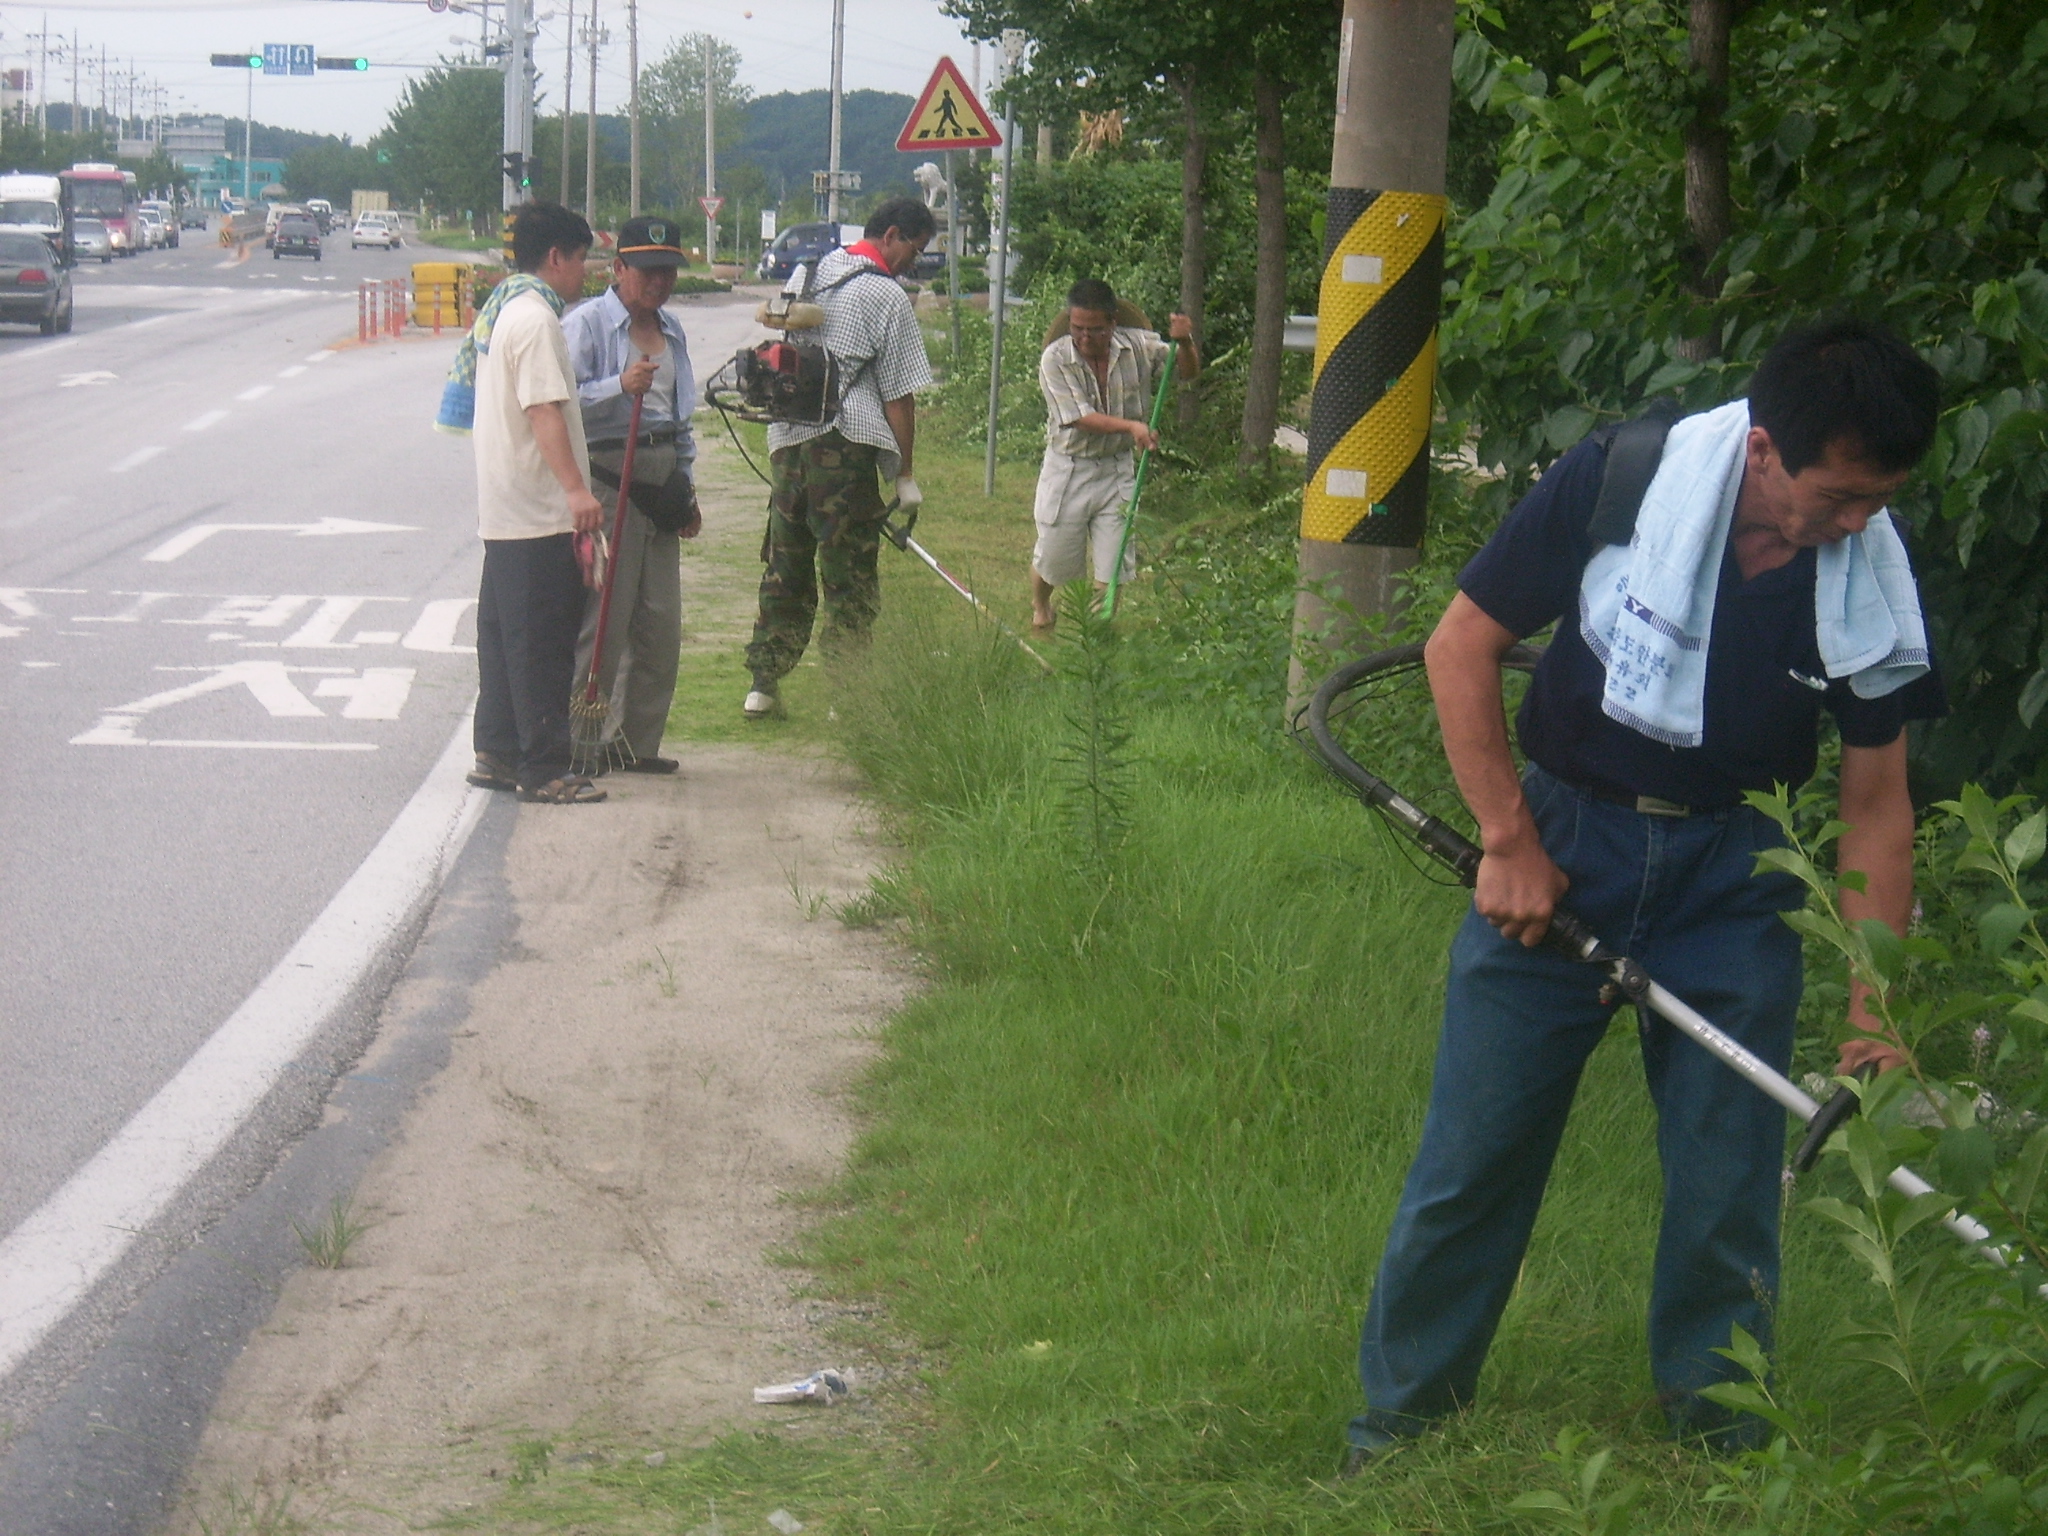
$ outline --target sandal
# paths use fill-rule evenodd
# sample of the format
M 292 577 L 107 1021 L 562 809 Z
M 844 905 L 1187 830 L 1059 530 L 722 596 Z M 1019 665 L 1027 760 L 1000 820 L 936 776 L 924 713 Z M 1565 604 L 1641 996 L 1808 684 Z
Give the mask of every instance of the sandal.
M 554 779 L 536 788 L 518 788 L 517 796 L 521 802 L 571 805 L 590 804 L 606 801 L 607 793 L 596 787 L 589 778 L 572 774 Z
M 474 770 L 466 774 L 466 782 L 473 786 L 494 790 L 514 791 L 518 789 L 514 764 L 493 753 L 477 752 Z

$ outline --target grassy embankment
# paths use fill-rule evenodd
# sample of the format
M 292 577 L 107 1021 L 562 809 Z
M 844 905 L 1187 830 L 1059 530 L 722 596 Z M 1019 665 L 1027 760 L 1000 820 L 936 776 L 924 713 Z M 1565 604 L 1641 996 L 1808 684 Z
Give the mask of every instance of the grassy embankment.
M 870 664 L 839 676 L 809 664 L 788 687 L 789 720 L 748 727 L 737 719 L 737 655 L 756 532 L 695 550 L 700 589 L 740 584 L 718 644 L 696 647 L 676 710 L 681 734 L 799 745 L 832 741 L 863 769 L 904 857 L 873 894 L 819 920 L 891 921 L 925 959 L 930 989 L 886 1027 L 886 1056 L 861 1091 L 870 1129 L 798 1258 L 829 1295 L 874 1304 L 874 1323 L 848 1346 L 890 1362 L 872 1420 L 820 1416 L 809 1435 L 740 1434 L 651 1470 L 634 1455 L 592 1470 L 564 1469 L 510 1493 L 490 1527 L 680 1532 L 703 1522 L 711 1499 L 727 1531 L 750 1530 L 779 1505 L 824 1532 L 1475 1531 L 1501 1529 L 1515 1494 L 1568 1481 L 1544 1456 L 1562 1428 L 1583 1427 L 1618 1450 L 1613 1474 L 1647 1481 L 1642 1529 L 1714 1530 L 1705 1465 L 1661 1440 L 1641 1342 L 1658 1195 L 1652 1131 L 1631 1030 L 1618 1025 L 1593 1058 L 1537 1234 L 1472 1414 L 1355 1483 L 1331 1483 L 1343 1422 L 1356 1409 L 1355 1330 L 1425 1101 L 1446 941 L 1464 900 L 1422 881 L 1366 817 L 1260 723 L 1177 694 L 1158 649 L 1084 656 L 1068 634 L 1052 681 L 909 560 L 885 550 L 886 616 Z M 980 456 L 928 440 L 921 461 L 931 544 L 1021 625 L 1032 465 L 1005 464 L 997 499 L 980 496 Z M 1793 1217 L 1781 1331 L 1785 1375 L 1801 1396 L 1833 1399 L 1846 1438 L 1864 1417 L 1822 1341 L 1860 1289 L 1815 1221 Z M 1109 816 L 1095 845 L 1077 761 L 1108 745 Z M 1153 509 L 1171 519 L 1199 511 L 1197 488 L 1165 477 Z M 1140 632 L 1167 598 L 1140 588 L 1128 624 Z

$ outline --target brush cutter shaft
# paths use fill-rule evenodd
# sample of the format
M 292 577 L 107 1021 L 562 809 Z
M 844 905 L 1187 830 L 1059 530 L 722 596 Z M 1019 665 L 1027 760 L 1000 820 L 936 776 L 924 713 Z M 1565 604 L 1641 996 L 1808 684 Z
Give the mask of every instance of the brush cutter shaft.
M 1331 704 L 1373 676 L 1398 669 L 1411 669 L 1419 662 L 1421 646 L 1406 646 L 1367 657 L 1337 669 L 1318 689 L 1305 713 L 1318 760 L 1357 791 L 1360 798 L 1450 871 L 1468 888 L 1475 884 L 1482 852 L 1456 829 L 1420 809 L 1349 756 L 1330 729 L 1328 717 Z M 1544 941 L 1574 960 L 1604 969 L 1617 989 L 1635 1005 L 1650 1008 L 1804 1123 L 1812 1122 L 1822 1109 L 1810 1096 L 1653 979 L 1635 961 L 1607 947 L 1590 927 L 1566 908 L 1554 909 Z M 2011 1255 L 1990 1242 L 1990 1230 L 1966 1214 L 1952 1210 L 1942 1220 L 1951 1232 L 2003 1267 Z M 1888 1176 L 1891 1187 L 1910 1197 L 1930 1192 L 1933 1187 L 1910 1169 L 1899 1165 Z M 1507 666 L 1526 671 L 1541 653 L 1519 645 L 1503 661 Z
M 1044 670 L 1049 674 L 1054 670 L 1050 662 L 997 616 L 964 584 L 943 567 L 929 551 L 911 536 L 911 529 L 915 526 L 916 514 L 914 509 L 901 527 L 884 519 L 883 534 L 900 550 L 914 555 L 1004 634 L 1011 639 Z

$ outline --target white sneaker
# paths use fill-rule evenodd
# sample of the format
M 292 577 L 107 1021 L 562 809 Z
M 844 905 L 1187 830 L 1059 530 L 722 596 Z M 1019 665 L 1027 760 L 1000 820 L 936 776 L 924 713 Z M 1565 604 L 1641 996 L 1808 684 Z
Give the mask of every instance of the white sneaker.
M 779 700 L 776 695 L 755 688 L 747 694 L 743 704 L 743 714 L 750 719 L 768 718 L 778 713 L 780 708 Z

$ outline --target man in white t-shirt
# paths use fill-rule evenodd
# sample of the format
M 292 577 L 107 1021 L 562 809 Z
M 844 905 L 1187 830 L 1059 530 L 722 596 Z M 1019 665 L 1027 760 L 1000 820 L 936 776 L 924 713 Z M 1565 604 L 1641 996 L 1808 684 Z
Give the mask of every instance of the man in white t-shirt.
M 514 216 L 511 236 L 516 270 L 487 302 L 472 335 L 478 347 L 473 431 L 478 473 L 479 531 L 485 550 L 478 614 L 479 695 L 473 727 L 477 766 L 469 782 L 516 791 L 522 801 L 583 805 L 606 798 L 587 778 L 572 772 L 569 709 L 585 592 L 573 537 L 600 527 L 603 508 L 589 487 L 589 466 L 576 383 L 559 318 L 566 302 L 580 296 L 592 233 L 584 219 L 557 204 L 527 203 Z

